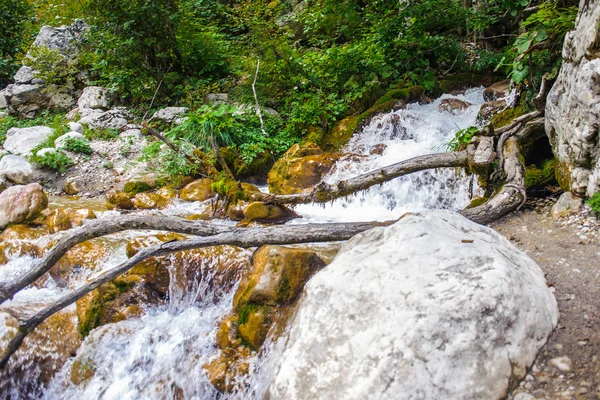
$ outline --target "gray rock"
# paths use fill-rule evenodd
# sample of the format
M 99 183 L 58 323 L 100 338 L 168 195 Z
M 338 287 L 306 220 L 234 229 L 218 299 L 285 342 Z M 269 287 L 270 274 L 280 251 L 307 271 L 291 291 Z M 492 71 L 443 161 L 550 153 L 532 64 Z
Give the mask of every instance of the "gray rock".
M 33 174 L 33 169 L 30 163 L 25 158 L 14 155 L 7 155 L 0 159 L 0 177 L 16 184 L 26 184 L 32 181 Z
M 48 199 L 41 186 L 37 183 L 33 183 L 25 186 L 19 185 L 8 188 L 0 194 L 0 229 L 4 229 L 8 224 L 25 222 L 35 218 L 48 206 Z
M 47 148 L 43 148 L 37 151 L 36 154 L 37 157 L 43 157 L 48 154 L 53 154 L 58 152 L 59 151 L 55 148 L 49 147 Z
M 2 110 L 7 108 L 9 103 L 8 104 L 7 96 L 6 92 L 3 90 L 1 91 L 0 92 L 0 109 L 2 109 Z
M 228 101 L 228 94 L 226 93 L 212 93 L 206 95 L 206 99 L 208 102 L 215 103 L 227 103 Z
M 559 181 L 563 187 L 570 186 L 570 190 L 580 197 L 589 196 L 600 190 L 600 139 L 598 129 L 600 122 L 600 43 L 597 39 L 600 35 L 600 0 L 581 0 L 580 10 L 574 30 L 567 33 L 563 50 L 564 61 L 557 79 L 548 96 L 545 115 L 545 127 L 558 163 L 557 169 Z
M 121 132 L 119 136 L 123 139 L 125 140 L 129 140 L 138 141 L 143 139 L 143 135 L 140 129 L 128 129 Z
M 83 92 L 77 102 L 78 107 L 81 109 L 85 108 L 94 109 L 109 109 L 111 105 L 112 101 L 112 97 L 109 91 L 109 89 L 101 87 L 95 86 L 89 86 L 84 89 Z
M 20 155 L 29 155 L 32 150 L 44 142 L 53 134 L 53 130 L 51 128 L 43 126 L 33 126 L 35 127 L 23 128 L 12 128 L 8 130 L 6 140 L 3 145 L 6 150 L 13 154 Z
M 50 101 L 50 97 L 43 89 L 43 85 L 25 84 L 23 85 L 10 85 L 6 88 L 6 92 L 10 97 L 10 106 L 14 111 L 16 113 L 24 117 L 29 118 L 33 117 L 38 110 L 48 108 Z
M 559 357 L 551 359 L 548 363 L 549 366 L 554 367 L 563 372 L 567 372 L 572 370 L 573 366 L 573 362 L 570 358 L 566 356 L 561 356 L 563 357 Z
M 74 121 L 77 117 L 78 116 L 80 111 L 78 107 L 76 107 L 68 112 L 65 116 L 66 119 L 70 121 Z
M 72 131 L 65 134 L 56 139 L 54 143 L 56 149 L 62 149 L 65 147 L 66 143 L 65 143 L 67 139 L 71 138 L 76 139 L 87 140 L 81 133 Z
M 79 122 L 89 126 L 94 129 L 120 129 L 127 125 L 132 117 L 128 111 L 120 108 L 117 108 L 101 113 L 93 113 L 81 118 Z M 81 113 L 84 110 L 80 110 Z
M 547 286 L 543 273 L 535 262 L 492 229 L 476 224 L 457 214 L 445 211 L 406 214 L 393 225 L 359 234 L 345 244 L 332 263 L 314 276 L 308 283 L 289 330 L 286 346 L 266 395 L 270 400 L 329 399 L 505 399 L 509 387 L 523 378 L 558 321 L 557 302 Z
M 158 111 L 153 115 L 151 119 L 154 120 L 165 121 L 163 122 L 171 123 L 175 122 L 178 118 L 187 113 L 190 110 L 186 107 L 168 107 Z
M 31 83 L 34 78 L 34 73 L 33 69 L 27 66 L 22 66 L 17 72 L 14 77 L 14 79 L 15 83 L 20 84 L 27 84 Z
M 533 395 L 523 392 L 519 392 L 521 393 L 516 394 L 513 399 L 516 400 L 535 400 L 535 398 Z
M 571 214 L 578 213 L 581 209 L 583 205 L 583 200 L 580 198 L 575 196 L 570 192 L 564 192 L 560 197 L 556 203 L 553 206 L 551 210 L 551 215 L 556 219 Z
M 73 132 L 83 133 L 84 132 L 84 128 L 83 127 L 80 123 L 74 122 L 69 122 L 68 125 L 70 130 Z

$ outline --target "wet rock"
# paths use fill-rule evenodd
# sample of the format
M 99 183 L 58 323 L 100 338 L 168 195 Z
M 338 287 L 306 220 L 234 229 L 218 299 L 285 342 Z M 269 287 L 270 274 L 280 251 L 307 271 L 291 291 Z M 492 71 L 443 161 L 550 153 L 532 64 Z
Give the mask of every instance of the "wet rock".
M 280 246 L 265 245 L 259 248 L 253 255 L 253 272 L 242 281 L 234 297 L 234 306 L 238 307 L 249 302 L 272 305 L 294 301 L 300 293 L 305 284 L 312 275 L 325 266 L 324 261 L 312 251 L 303 249 Z
M 112 209 L 125 209 L 123 210 L 131 209 L 134 207 L 133 203 L 127 194 L 123 192 L 111 190 L 106 193 L 107 208 Z
M 477 117 L 477 121 L 484 122 L 490 121 L 493 116 L 503 110 L 506 106 L 506 102 L 503 100 L 496 100 L 494 101 L 490 101 L 482 104 L 479 112 Z
M 507 97 L 510 92 L 510 80 L 505 80 L 500 82 L 495 83 L 485 89 L 483 93 L 484 99 L 485 101 L 489 102 L 501 99 Z
M 450 112 L 451 113 L 455 111 L 460 111 L 465 110 L 473 104 L 456 98 L 448 98 L 441 101 L 439 107 L 438 107 L 440 111 Z
M 372 147 L 369 152 L 370 155 L 381 155 L 383 154 L 387 147 L 387 145 L 380 143 L 381 144 L 377 144 Z
M 0 235 L 0 242 L 19 242 L 35 240 L 39 239 L 48 235 L 49 231 L 46 225 L 35 225 L 35 226 L 23 224 L 17 224 L 9 227 L 4 230 Z
M 186 107 L 166 107 L 154 113 L 151 119 L 161 121 L 168 123 L 173 123 L 180 118 L 190 110 Z
M 228 356 L 222 353 L 216 358 L 204 365 L 204 368 L 210 381 L 216 389 L 222 392 L 229 392 L 233 390 L 235 386 L 235 378 L 241 376 L 246 375 L 249 371 L 249 364 L 246 358 L 250 355 L 250 351 L 246 348 L 241 348 L 239 352 L 246 353 L 246 357 L 234 357 Z
M 132 201 L 135 208 L 142 209 L 161 209 L 165 208 L 168 204 L 168 199 L 163 197 L 158 194 L 152 193 L 139 193 L 134 196 Z
M 33 168 L 29 162 L 23 157 L 12 155 L 6 155 L 0 159 L 0 179 L 3 178 L 15 184 L 20 184 L 20 185 L 29 183 L 32 179 L 33 175 Z
M 389 227 L 372 229 L 346 242 L 333 262 L 308 281 L 290 329 L 286 346 L 266 396 L 272 400 L 352 398 L 405 399 L 418 397 L 436 399 L 500 399 L 505 397 L 509 387 L 523 378 L 558 321 L 557 302 L 548 288 L 542 271 L 533 261 L 493 230 L 474 223 L 457 214 L 442 210 L 406 215 Z
M 253 350 L 259 350 L 264 342 L 268 333 L 271 324 L 268 321 L 270 308 L 253 304 L 248 304 L 241 308 L 238 320 L 238 333 L 241 339 L 249 345 Z
M 63 187 L 63 192 L 68 195 L 72 195 L 71 196 L 79 194 L 81 190 L 78 185 L 75 178 L 71 177 L 66 180 L 66 181 Z
M 283 223 L 300 217 L 297 213 L 285 206 L 273 204 L 265 204 L 261 202 L 253 202 L 246 207 L 243 212 L 244 217 L 247 222 L 272 223 Z
M 57 208 L 51 210 L 49 209 L 45 210 L 42 214 L 45 218 L 46 225 L 48 226 L 50 232 L 54 233 L 55 232 L 71 229 L 82 225 L 85 220 L 97 218 L 95 214 L 92 210 L 86 209 Z
M 3 145 L 6 150 L 15 155 L 29 155 L 33 149 L 49 139 L 53 132 L 51 128 L 43 126 L 33 126 L 35 127 L 23 128 L 12 128 L 7 131 L 6 139 Z
M 208 178 L 204 178 L 192 182 L 185 186 L 181 191 L 181 199 L 187 201 L 198 201 L 202 202 L 212 198 L 216 196 L 216 193 L 213 192 L 211 186 L 212 188 L 213 181 Z
M 244 210 L 250 203 L 247 201 L 241 199 L 233 202 L 228 206 L 227 212 L 227 216 L 232 220 L 237 221 L 241 221 L 245 218 L 244 215 Z M 243 182 L 242 181 L 241 186 L 244 192 L 244 196 L 247 198 L 251 198 L 252 194 L 260 191 L 256 186 Z
M 164 198 L 165 199 L 169 200 L 177 198 L 177 190 L 168 187 L 164 187 L 159 189 L 156 191 L 156 194 Z
M 552 367 L 554 367 L 563 372 L 567 372 L 571 371 L 573 367 L 573 363 L 571 359 L 567 356 L 563 356 L 561 357 L 554 358 L 548 361 L 548 365 Z
M 77 102 L 77 106 L 81 109 L 83 108 L 96 109 L 109 109 L 112 104 L 112 97 L 108 89 L 102 87 L 94 86 L 85 87 L 82 93 Z
M 324 153 L 315 143 L 306 143 L 301 145 L 297 144 L 293 145 L 275 164 L 268 175 L 269 192 L 277 194 L 294 194 L 301 193 L 305 190 L 311 188 L 322 180 L 322 179 L 331 169 L 335 163 L 341 156 L 340 154 Z
M 94 239 L 80 243 L 72 248 L 54 265 L 50 271 L 50 275 L 54 278 L 59 286 L 65 286 L 67 281 L 74 272 L 78 272 L 85 268 L 88 270 L 93 271 L 103 267 L 108 259 L 112 254 L 113 250 L 107 242 L 101 239 Z
M 551 215 L 556 219 L 573 214 L 578 213 L 581 209 L 583 205 L 583 200 L 580 198 L 575 196 L 570 192 L 564 192 L 560 197 L 557 202 L 553 205 L 551 211 Z
M 41 186 L 37 183 L 33 183 L 25 186 L 21 185 L 13 186 L 0 193 L 0 229 L 4 229 L 9 224 L 17 224 L 35 219 L 48 205 L 48 199 Z
M 23 241 L 2 241 L 0 244 L 0 265 L 4 265 L 11 259 L 17 257 L 29 256 L 38 258 L 41 257 L 42 253 L 41 249 L 36 245 L 32 243 Z

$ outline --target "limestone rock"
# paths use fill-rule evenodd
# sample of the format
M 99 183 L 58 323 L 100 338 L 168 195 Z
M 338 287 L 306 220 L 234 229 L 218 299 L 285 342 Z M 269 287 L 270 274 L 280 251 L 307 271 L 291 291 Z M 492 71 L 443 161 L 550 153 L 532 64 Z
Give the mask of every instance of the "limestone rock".
M 132 209 L 134 206 L 129 196 L 123 192 L 111 190 L 106 193 L 106 197 L 107 207 L 110 209 Z
M 153 114 L 151 119 L 161 121 L 168 123 L 172 123 L 174 122 L 188 112 L 190 110 L 186 107 L 166 107 L 166 108 L 159 110 Z
M 69 127 L 72 132 L 75 132 L 83 134 L 84 133 L 84 129 L 82 125 L 80 123 L 71 121 L 68 124 Z
M 37 151 L 35 155 L 38 157 L 43 157 L 48 154 L 58 153 L 56 152 L 59 151 L 55 148 L 51 147 L 46 147 L 48 148 L 43 148 Z
M 33 126 L 35 127 L 23 128 L 12 128 L 7 131 L 6 139 L 3 146 L 7 150 L 13 154 L 20 155 L 29 155 L 32 150 L 47 140 L 52 135 L 53 131 L 51 128 L 43 126 Z
M 557 178 L 563 189 L 568 190 L 581 197 L 590 196 L 600 190 L 600 136 L 598 130 L 600 122 L 600 42 L 597 38 L 600 34 L 600 0 L 582 0 L 579 13 L 574 30 L 567 33 L 563 50 L 563 64 L 557 79 L 548 95 L 545 116 L 545 126 L 557 163 Z
M 4 92 L 10 100 L 9 99 L 10 108 L 18 115 L 25 118 L 30 118 L 34 117 L 37 111 L 45 109 L 49 107 L 50 97 L 47 93 L 43 91 L 43 85 L 37 84 L 25 84 L 21 85 L 8 85 Z
M 275 164 L 268 175 L 269 192 L 277 194 L 298 194 L 320 182 L 325 175 L 329 172 L 335 163 L 341 156 L 337 154 L 325 153 L 314 143 L 306 143 L 301 145 L 297 144 L 293 145 Z
M 115 108 L 105 112 L 100 112 L 97 110 L 86 108 L 84 109 L 80 108 L 80 113 L 82 117 L 79 122 L 82 124 L 87 125 L 94 129 L 120 129 L 127 125 L 129 120 L 133 120 L 133 116 L 127 110 L 120 108 Z M 93 111 L 86 111 L 91 110 Z
M 2 177 L 11 182 L 20 185 L 29 183 L 32 179 L 33 175 L 33 169 L 30 163 L 23 157 L 12 155 L 6 155 L 0 159 L 0 179 Z
M 548 288 L 542 271 L 532 260 L 492 229 L 476 224 L 457 214 L 445 211 L 432 211 L 424 213 L 407 214 L 392 226 L 376 228 L 356 236 L 345 244 L 333 262 L 314 276 L 307 284 L 290 328 L 286 346 L 266 396 L 269 400 L 328 399 L 501 399 L 506 397 L 509 387 L 525 376 L 528 368 L 558 322 L 557 302 Z
M 48 199 L 41 186 L 37 183 L 33 183 L 25 186 L 21 185 L 13 186 L 0 193 L 0 229 L 4 229 L 9 224 L 16 224 L 32 220 L 38 216 L 48 205 Z
M 34 72 L 31 67 L 26 66 L 22 66 L 17 72 L 14 77 L 14 79 L 15 83 L 20 84 L 26 84 L 31 83 L 31 82 L 34 78 Z
M 54 143 L 56 149 L 61 149 L 65 148 L 67 139 L 75 139 L 87 141 L 87 139 L 81 133 L 77 132 L 69 132 L 57 138 Z
M 184 187 L 181 191 L 181 199 L 187 201 L 198 201 L 202 202 L 212 198 L 217 195 L 212 191 L 211 186 L 213 182 L 210 178 L 203 178 L 190 183 Z
M 110 108 L 112 102 L 111 95 L 109 89 L 101 87 L 95 86 L 89 86 L 84 89 L 82 93 L 77 102 L 77 106 L 81 109 L 83 108 L 96 109 L 104 109 L 106 110 Z
M 583 200 L 580 198 L 575 196 L 570 192 L 566 192 L 561 195 L 559 199 L 553 206 L 551 210 L 551 214 L 555 219 L 575 213 L 578 213 L 581 209 L 583 205 Z
M 506 98 L 510 92 L 510 80 L 505 80 L 500 82 L 495 83 L 485 89 L 483 93 L 484 99 L 485 101 L 489 102 L 501 99 Z

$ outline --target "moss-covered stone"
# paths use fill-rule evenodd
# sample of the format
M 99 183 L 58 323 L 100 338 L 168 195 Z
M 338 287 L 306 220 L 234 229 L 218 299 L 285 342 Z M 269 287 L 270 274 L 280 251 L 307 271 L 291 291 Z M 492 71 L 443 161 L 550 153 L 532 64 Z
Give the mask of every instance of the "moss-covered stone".
M 18 241 L 29 240 L 36 240 L 48 235 L 50 233 L 48 228 L 45 224 L 43 225 L 35 225 L 35 226 L 23 224 L 18 224 L 10 226 L 0 233 L 0 242 Z
M 241 178 L 253 177 L 258 179 L 265 177 L 266 175 L 273 165 L 275 161 L 273 156 L 269 151 L 265 151 L 259 154 L 249 163 L 243 160 L 238 152 L 231 148 L 222 148 L 221 152 L 226 162 L 236 177 Z
M 145 192 L 153 189 L 154 187 L 145 181 L 130 181 L 125 184 L 123 190 L 129 197 L 132 197 L 139 193 Z
M 0 244 L 0 266 L 6 264 L 11 258 L 27 256 L 38 258 L 41 257 L 43 253 L 41 249 L 36 245 L 32 243 L 28 242 L 2 241 Z
M 462 90 L 478 85 L 482 83 L 482 76 L 472 73 L 459 73 L 450 75 L 439 81 L 438 84 L 439 91 L 444 94 L 445 93 L 450 93 L 457 90 Z
M 243 213 L 246 224 L 251 222 L 268 223 L 283 223 L 299 217 L 295 212 L 286 206 L 274 204 L 265 204 L 262 202 L 252 202 L 244 209 Z
M 45 222 L 48 227 L 50 232 L 54 233 L 59 231 L 71 229 L 81 225 L 85 220 L 97 218 L 95 214 L 92 210 L 86 209 L 58 208 L 54 209 L 47 209 L 42 214 L 45 218 Z
M 198 201 L 202 202 L 212 198 L 216 196 L 216 193 L 212 191 L 213 180 L 209 178 L 203 178 L 190 183 L 183 188 L 181 192 L 181 199 L 187 201 Z
M 551 183 L 555 180 L 556 161 L 554 159 L 548 160 L 542 163 L 540 167 L 533 165 L 527 166 L 525 172 L 525 185 L 526 189 L 529 189 L 543 187 Z
M 311 188 L 322 180 L 322 179 L 331 169 L 335 163 L 342 156 L 339 154 L 325 153 L 314 143 L 294 144 L 275 164 L 269 173 L 267 182 L 271 193 L 282 194 L 297 194 Z
M 247 345 L 254 350 L 259 350 L 262 345 L 263 344 L 269 329 L 268 318 L 270 307 L 254 304 L 246 304 L 240 308 L 238 322 L 237 321 L 238 332 L 243 344 Z
M 558 183 L 562 190 L 566 192 L 570 191 L 571 180 L 569 167 L 567 163 L 562 162 L 558 160 L 555 165 L 555 176 Z
M 168 204 L 169 200 L 156 193 L 139 193 L 134 196 L 132 201 L 135 208 L 140 209 L 161 209 L 165 208 Z
M 477 207 L 486 203 L 489 199 L 490 198 L 484 197 L 475 197 L 477 198 L 473 198 L 469 205 L 466 208 L 468 209 Z
M 108 209 L 130 209 L 134 208 L 133 203 L 128 195 L 123 192 L 113 190 L 109 190 L 105 195 L 106 199 L 106 204 Z
M 492 117 L 491 122 L 494 128 L 500 128 L 509 124 L 513 121 L 513 119 L 526 114 L 530 111 L 526 104 L 522 103 L 516 107 L 512 108 L 508 108 L 496 114 Z
M 177 190 L 173 188 L 169 187 L 163 187 L 159 189 L 155 192 L 155 193 L 165 199 L 169 200 L 173 199 L 177 197 Z
M 83 267 L 90 270 L 94 270 L 103 266 L 112 253 L 112 249 L 108 246 L 106 242 L 101 239 L 94 239 L 80 243 L 72 248 L 54 265 L 50 271 L 51 276 L 60 281 L 67 277 L 76 269 Z
M 84 385 L 94 376 L 96 371 L 96 367 L 94 363 L 90 360 L 86 358 L 85 360 L 77 359 L 72 363 L 69 377 L 71 382 L 76 385 Z

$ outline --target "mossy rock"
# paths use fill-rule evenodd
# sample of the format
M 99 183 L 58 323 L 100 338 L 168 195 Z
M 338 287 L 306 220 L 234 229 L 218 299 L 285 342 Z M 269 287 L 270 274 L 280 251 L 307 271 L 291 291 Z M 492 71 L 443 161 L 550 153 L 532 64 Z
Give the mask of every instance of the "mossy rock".
M 262 202 L 252 202 L 244 209 L 243 213 L 246 224 L 251 222 L 268 223 L 284 223 L 293 219 L 301 217 L 298 214 L 286 206 L 274 204 L 265 204 Z
M 139 193 L 145 192 L 153 189 L 155 187 L 145 181 L 141 181 L 131 181 L 126 183 L 122 191 L 130 197 L 132 197 Z
M 490 198 L 484 197 L 475 197 L 477 198 L 473 198 L 469 205 L 465 208 L 468 209 L 469 209 L 477 207 L 486 203 L 489 199 Z
M 482 84 L 484 78 L 480 75 L 472 73 L 464 72 L 450 75 L 446 77 L 438 82 L 438 87 L 439 91 L 443 94 L 448 93 L 459 90 L 463 90 L 474 86 Z
M 491 122 L 494 128 L 498 129 L 511 123 L 514 119 L 518 117 L 527 114 L 530 110 L 523 102 L 516 107 L 512 108 L 508 108 L 496 114 L 491 118 Z
M 238 332 L 243 344 L 247 345 L 254 350 L 259 350 L 266 338 L 270 325 L 268 319 L 270 308 L 265 306 L 253 304 L 246 304 L 240 309 L 237 327 L 238 325 Z
M 69 376 L 71 382 L 76 385 L 84 385 L 94 376 L 96 371 L 96 367 L 92 360 L 86 358 L 85 360 L 77 359 L 73 362 L 71 366 L 71 370 Z
M 168 204 L 169 200 L 156 193 L 137 193 L 134 197 L 132 201 L 135 208 L 140 209 L 161 209 L 165 208 Z
M 103 267 L 106 261 L 110 256 L 113 250 L 106 241 L 99 238 L 80 243 L 73 247 L 54 265 L 50 271 L 50 275 L 59 281 L 70 275 L 74 269 L 82 267 L 92 271 L 97 269 Z
M 0 242 L 19 241 L 35 240 L 49 235 L 50 231 L 46 225 L 35 225 L 35 226 L 24 224 L 16 224 L 8 227 L 0 233 Z
M 198 201 L 202 202 L 212 198 L 216 196 L 216 193 L 212 190 L 213 180 L 209 178 L 203 178 L 190 183 L 184 187 L 181 191 L 181 199 L 187 201 Z
M 543 162 L 540 167 L 532 165 L 526 167 L 524 180 L 526 189 L 540 188 L 552 183 L 556 178 L 555 174 L 556 166 L 556 161 L 553 159 Z
M 571 188 L 571 177 L 570 170 L 568 164 L 565 163 L 558 160 L 555 165 L 555 176 L 558 183 L 562 190 L 566 192 L 569 192 Z
M 57 208 L 52 210 L 48 209 L 42 213 L 45 218 L 45 222 L 48 227 L 50 232 L 54 233 L 60 231 L 71 229 L 81 225 L 85 220 L 92 219 L 96 219 L 96 215 L 92 210 L 86 209 Z
M 28 242 L 2 241 L 0 244 L 0 266 L 7 264 L 9 260 L 13 258 L 27 256 L 36 258 L 40 258 L 43 254 L 42 250 L 35 244 Z
M 134 207 L 133 203 L 130 198 L 126 193 L 114 190 L 110 190 L 105 194 L 106 200 L 106 205 L 109 210 L 115 209 L 131 209 Z
M 246 178 L 250 177 L 259 178 L 264 178 L 275 162 L 273 155 L 269 152 L 265 151 L 257 155 L 249 164 L 244 161 L 236 150 L 231 148 L 223 148 L 220 149 L 224 159 L 236 177 L 241 178 Z

